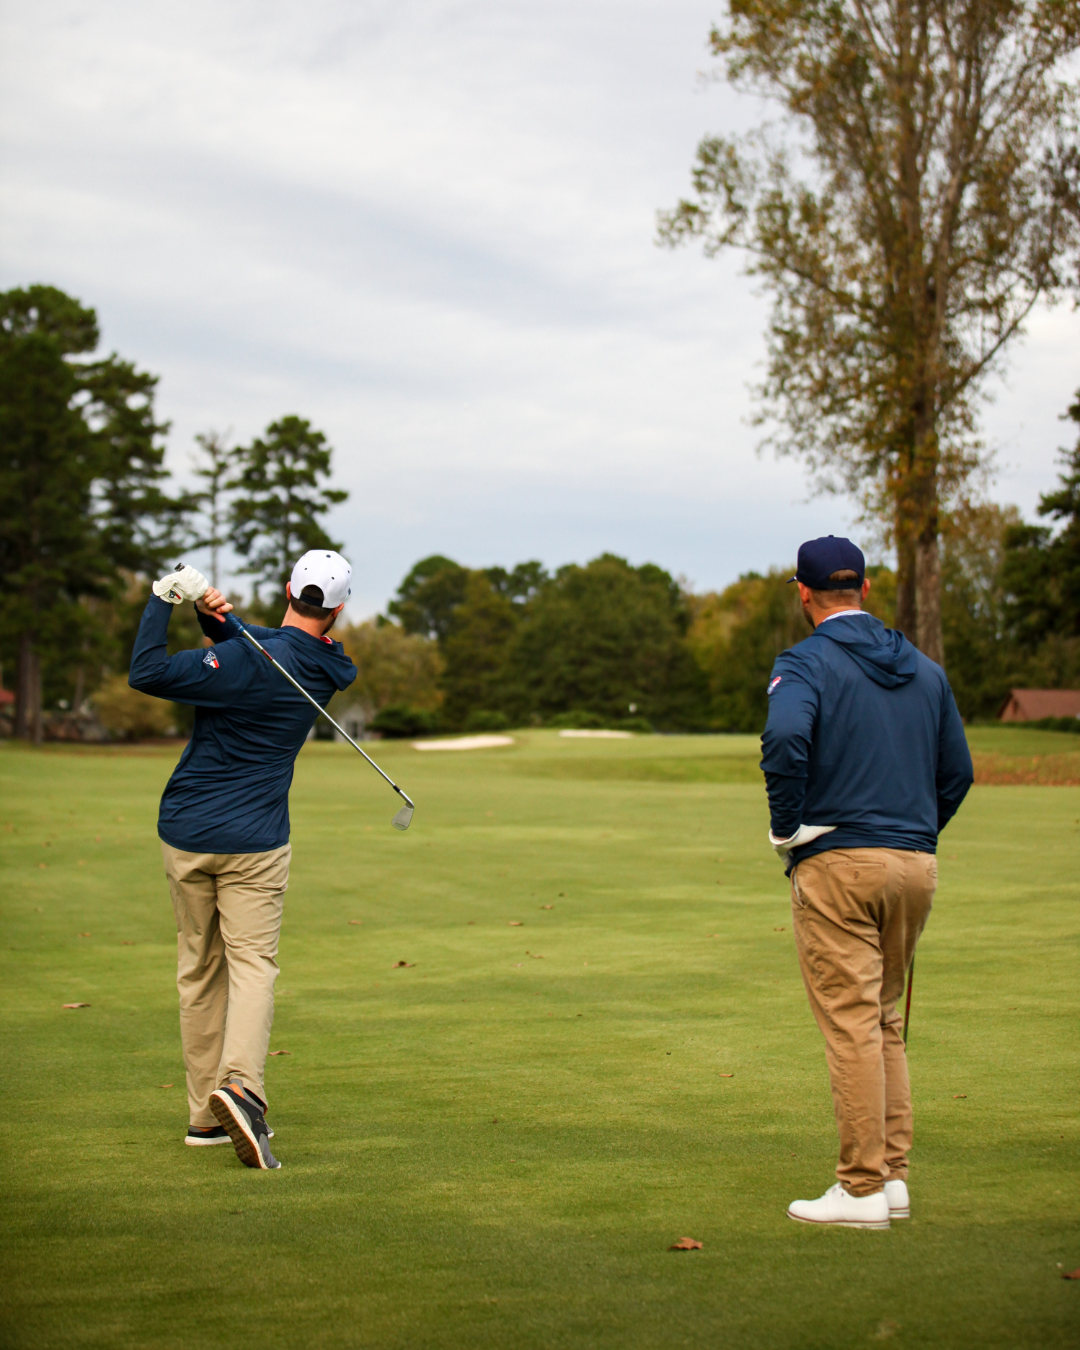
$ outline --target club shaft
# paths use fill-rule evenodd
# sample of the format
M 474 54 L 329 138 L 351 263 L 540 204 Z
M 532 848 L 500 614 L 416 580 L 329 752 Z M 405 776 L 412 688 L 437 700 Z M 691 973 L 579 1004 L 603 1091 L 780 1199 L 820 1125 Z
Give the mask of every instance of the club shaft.
M 314 698 L 311 694 L 302 687 L 290 673 L 281 666 L 266 649 L 233 614 L 232 619 L 237 625 L 242 636 L 260 652 L 274 667 L 339 733 L 380 775 L 411 808 L 415 805 L 408 796 L 381 768 L 344 730 Z
M 905 1011 L 903 1029 L 903 1041 L 906 1047 L 908 1037 L 908 1033 L 912 995 L 914 964 L 914 955 L 908 971 Z

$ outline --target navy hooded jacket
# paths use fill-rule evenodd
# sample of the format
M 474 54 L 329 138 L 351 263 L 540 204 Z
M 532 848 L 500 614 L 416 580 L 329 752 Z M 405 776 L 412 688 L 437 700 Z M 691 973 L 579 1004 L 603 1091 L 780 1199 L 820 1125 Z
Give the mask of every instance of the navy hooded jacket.
M 957 810 L 973 781 L 972 762 L 962 724 L 945 672 L 916 649 L 900 632 L 887 629 L 880 620 L 861 611 L 825 619 L 807 639 L 777 657 L 769 684 L 769 713 L 762 744 L 773 835 L 788 839 L 800 825 L 833 825 L 837 829 L 792 852 L 788 867 L 817 853 L 839 848 L 876 847 L 935 852 L 938 834 Z
M 194 731 L 161 797 L 158 828 L 163 841 L 183 851 L 201 853 L 246 853 L 273 850 L 289 841 L 288 797 L 295 759 L 318 714 L 250 644 L 238 635 L 237 627 L 197 612 L 200 624 L 215 646 L 167 655 L 166 634 L 173 606 L 154 595 L 144 611 L 132 657 L 128 683 L 138 690 L 196 708 Z M 322 706 L 354 680 L 357 670 L 339 643 L 315 637 L 295 627 L 272 629 L 244 625 Z

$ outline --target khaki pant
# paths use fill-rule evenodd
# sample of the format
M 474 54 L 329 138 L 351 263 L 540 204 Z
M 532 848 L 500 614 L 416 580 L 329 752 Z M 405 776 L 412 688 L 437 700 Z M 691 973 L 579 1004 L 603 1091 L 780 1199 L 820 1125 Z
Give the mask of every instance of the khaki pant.
M 265 1103 L 263 1079 L 273 1015 L 273 991 L 278 969 L 276 959 L 291 852 L 289 844 L 267 852 L 235 854 L 197 854 L 180 851 L 162 841 L 162 852 L 176 919 L 181 1034 L 186 1073 L 191 1126 L 212 1127 L 218 1123 L 207 1106 L 212 1090 L 238 1078 Z
M 936 858 L 927 853 L 880 848 L 828 850 L 797 864 L 792 874 L 793 924 L 802 974 L 813 1013 L 823 1034 L 840 1142 L 837 1178 L 848 1192 L 859 1197 L 881 1190 L 886 1179 L 906 1178 L 913 1130 L 909 1077 L 902 1034 L 903 1016 L 898 1007 L 918 938 L 929 916 L 937 881 Z

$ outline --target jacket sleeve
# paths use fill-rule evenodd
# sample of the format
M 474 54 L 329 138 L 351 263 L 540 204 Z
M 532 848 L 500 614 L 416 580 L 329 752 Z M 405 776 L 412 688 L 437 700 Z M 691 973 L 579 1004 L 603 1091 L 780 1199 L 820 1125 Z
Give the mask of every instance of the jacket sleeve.
M 973 765 L 962 722 L 951 689 L 946 680 L 939 727 L 938 756 L 936 779 L 938 833 L 942 830 L 956 812 L 973 782 Z
M 238 636 L 239 630 L 227 620 L 221 620 L 200 611 L 196 604 L 195 611 L 197 620 L 204 635 L 216 644 Z M 260 643 L 276 635 L 279 630 L 246 624 L 244 626 Z
M 760 766 L 765 774 L 772 830 L 777 838 L 790 838 L 802 823 L 802 812 L 806 794 L 810 755 L 819 709 L 818 693 L 805 677 L 798 664 L 784 654 L 777 658 L 769 684 L 769 707 L 767 723 L 761 739 L 763 755 Z
M 169 657 L 165 643 L 173 605 L 152 595 L 143 614 L 133 652 L 129 674 L 129 685 L 142 692 L 183 704 L 212 708 L 225 708 L 250 699 L 253 685 L 262 679 L 262 672 L 249 654 L 253 650 L 245 643 L 230 643 L 219 652 L 206 649 L 188 650 Z

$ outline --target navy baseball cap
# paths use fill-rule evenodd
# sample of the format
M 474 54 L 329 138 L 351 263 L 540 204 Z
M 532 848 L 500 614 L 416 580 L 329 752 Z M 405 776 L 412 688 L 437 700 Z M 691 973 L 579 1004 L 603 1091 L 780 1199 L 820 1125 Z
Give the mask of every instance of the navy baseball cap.
M 814 590 L 846 590 L 861 587 L 865 574 L 865 559 L 861 550 L 847 538 L 830 535 L 803 543 L 798 550 L 796 574 L 789 581 L 797 581 Z M 838 571 L 852 571 L 856 573 L 857 580 L 834 581 L 830 579 L 831 574 Z

